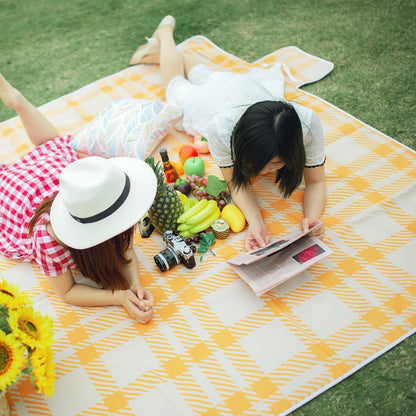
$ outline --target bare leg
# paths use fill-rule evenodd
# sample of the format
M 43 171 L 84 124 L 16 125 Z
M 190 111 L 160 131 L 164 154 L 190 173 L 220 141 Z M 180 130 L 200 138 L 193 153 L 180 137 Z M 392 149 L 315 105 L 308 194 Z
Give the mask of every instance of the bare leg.
M 134 53 L 130 61 L 130 65 L 135 65 L 140 63 L 155 64 L 159 64 L 160 52 L 160 40 L 156 37 L 156 33 L 164 26 L 170 26 L 173 33 L 176 23 L 175 18 L 170 15 L 166 15 L 161 21 L 153 34 L 150 38 L 146 37 L 147 43 L 139 46 Z
M 173 28 L 169 26 L 164 26 L 158 29 L 157 29 L 154 35 L 160 42 L 160 70 L 161 70 L 163 86 L 166 88 L 171 79 L 178 75 L 185 76 L 185 70 L 184 63 L 181 53 L 177 50 L 173 35 Z
M 202 63 L 209 63 L 208 58 L 194 53 L 183 53 L 177 49 L 173 36 L 173 32 L 175 27 L 175 19 L 171 16 L 165 16 L 153 34 L 151 38 L 146 38 L 147 42 L 136 50 L 131 59 L 129 64 L 134 65 L 140 63 L 159 64 L 162 74 L 163 86 L 166 88 L 171 79 L 178 75 L 186 77 L 193 66 Z
M 184 64 L 186 76 L 188 76 L 190 70 L 195 66 L 199 64 L 209 64 L 210 60 L 206 57 L 202 55 L 200 55 L 194 52 L 195 53 L 188 52 L 184 51 L 186 52 L 182 52 L 182 56 Z
M 7 107 L 15 109 L 21 120 L 30 139 L 34 145 L 39 145 L 59 135 L 58 131 L 40 111 L 35 107 L 17 90 L 10 85 L 4 77 L 0 73 L 0 97 Z
M 182 57 L 184 65 L 185 74 L 186 78 L 191 69 L 198 64 L 209 64 L 209 59 L 204 56 L 189 52 L 185 52 L 177 49 L 177 51 Z M 138 63 L 149 64 L 155 64 L 160 65 L 160 43 L 158 39 L 159 44 L 157 53 L 152 53 L 139 58 L 141 60 L 137 60 L 134 55 L 130 63 L 133 65 Z M 154 38 L 156 40 L 156 34 Z

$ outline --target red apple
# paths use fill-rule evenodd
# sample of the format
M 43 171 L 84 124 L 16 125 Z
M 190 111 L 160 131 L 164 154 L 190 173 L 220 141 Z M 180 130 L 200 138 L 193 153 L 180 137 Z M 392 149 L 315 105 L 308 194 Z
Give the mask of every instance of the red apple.
M 196 157 L 198 156 L 198 152 L 193 146 L 187 145 L 185 145 L 181 147 L 179 151 L 179 157 L 183 163 L 188 159 L 192 157 Z
M 196 175 L 200 177 L 204 176 L 205 170 L 205 164 L 203 160 L 199 157 L 192 157 L 188 159 L 187 159 L 184 164 L 184 168 L 185 174 L 189 176 Z

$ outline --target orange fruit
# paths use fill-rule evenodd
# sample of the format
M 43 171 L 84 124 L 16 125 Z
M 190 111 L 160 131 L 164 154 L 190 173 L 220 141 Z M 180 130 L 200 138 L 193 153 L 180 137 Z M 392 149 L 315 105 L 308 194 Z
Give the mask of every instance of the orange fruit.
M 180 176 L 184 174 L 184 168 L 182 163 L 180 162 L 171 162 L 174 167 L 177 171 Z

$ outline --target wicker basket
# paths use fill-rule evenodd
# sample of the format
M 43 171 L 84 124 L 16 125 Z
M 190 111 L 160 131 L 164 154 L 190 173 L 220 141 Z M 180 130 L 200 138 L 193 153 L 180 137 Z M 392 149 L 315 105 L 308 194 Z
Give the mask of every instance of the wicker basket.
M 6 398 L 5 391 L 1 391 L 3 392 L 0 392 L 0 416 L 9 416 L 10 414 L 10 408 Z

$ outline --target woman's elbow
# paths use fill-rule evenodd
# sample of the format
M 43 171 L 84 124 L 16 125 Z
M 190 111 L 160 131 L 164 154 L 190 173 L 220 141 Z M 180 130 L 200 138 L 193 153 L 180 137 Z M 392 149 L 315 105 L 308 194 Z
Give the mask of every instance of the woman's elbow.
M 71 305 L 76 305 L 73 300 L 69 289 L 69 291 L 62 293 L 57 293 L 57 294 L 63 302 L 64 302 Z

